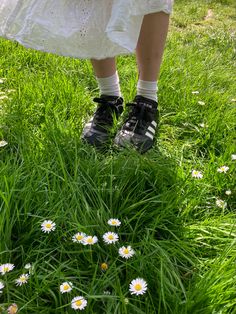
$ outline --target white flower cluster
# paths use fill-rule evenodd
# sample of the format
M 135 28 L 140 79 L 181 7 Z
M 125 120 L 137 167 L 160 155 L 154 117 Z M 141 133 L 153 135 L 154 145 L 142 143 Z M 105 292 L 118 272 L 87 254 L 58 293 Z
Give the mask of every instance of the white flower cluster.
M 76 232 L 72 237 L 72 241 L 75 243 L 79 243 L 85 245 L 85 246 L 90 245 L 90 246 L 96 244 L 98 241 L 98 237 L 94 235 L 88 235 L 83 232 Z M 129 286 L 129 291 L 133 294 L 140 295 L 145 293 L 147 289 L 147 284 L 145 280 L 141 278 L 137 278 L 132 280 Z M 83 310 L 87 306 L 88 302 L 83 296 L 77 296 L 72 299 L 71 303 L 71 307 L 76 310 Z M 119 236 L 116 232 L 108 231 L 102 235 L 103 241 L 106 245 L 114 244 L 119 241 Z M 134 256 L 135 252 L 133 248 L 129 245 L 127 246 L 123 246 L 118 249 L 119 256 L 125 259 L 128 259 Z M 41 228 L 42 232 L 46 233 L 50 233 L 56 229 L 56 223 L 51 220 L 44 220 L 41 224 Z M 60 285 L 59 289 L 62 294 L 71 292 L 73 289 L 73 283 L 69 281 L 65 281 Z M 116 227 L 120 227 L 121 223 L 120 219 L 114 218 L 110 218 L 107 222 L 109 226 Z M 30 274 L 22 274 L 16 281 L 17 285 L 21 285 L 27 282 Z M 108 265 L 106 263 L 102 263 L 101 268 L 104 272 L 108 269 Z

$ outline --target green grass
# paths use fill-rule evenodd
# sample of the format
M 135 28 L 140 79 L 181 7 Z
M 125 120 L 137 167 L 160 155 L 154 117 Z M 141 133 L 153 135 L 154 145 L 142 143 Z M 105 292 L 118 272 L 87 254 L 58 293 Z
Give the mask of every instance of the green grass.
M 0 314 L 12 303 L 17 303 L 21 313 L 39 314 L 74 313 L 70 306 L 71 299 L 78 294 L 88 298 L 88 305 L 84 313 L 131 314 L 141 313 L 180 314 L 221 314 L 236 313 L 235 282 L 236 245 L 235 218 L 236 191 L 235 187 L 236 161 L 231 160 L 231 155 L 236 153 L 236 115 L 235 34 L 236 21 L 234 1 L 176 1 L 159 83 L 159 100 L 161 116 L 160 129 L 155 148 L 143 156 L 129 149 L 118 153 L 112 149 L 103 154 L 81 143 L 80 135 L 84 121 L 90 116 L 94 109 L 92 98 L 99 93 L 89 61 L 61 57 L 26 49 L 17 44 L 0 39 L 0 78 L 6 78 L 0 86 L 1 96 L 6 95 L 10 98 L 0 100 L 0 140 L 5 139 L 9 144 L 0 149 L 0 264 L 10 262 L 15 264 L 14 270 L 1 278 L 6 286 L 0 296 Z M 126 56 L 117 58 L 123 94 L 126 101 L 131 101 L 135 93 L 137 75 L 134 56 Z M 117 231 L 120 237 L 119 244 L 108 246 L 102 243 L 102 234 L 112 229 L 106 224 L 110 217 L 118 217 L 123 222 Z M 139 298 L 129 294 L 129 283 L 136 277 L 143 277 L 148 283 L 148 292 Z M 79 231 L 98 236 L 99 243 L 90 248 L 72 242 L 71 237 Z M 16 287 L 14 280 L 21 274 L 26 263 L 34 263 L 34 272 L 25 286 Z M 134 257 L 126 261 L 118 257 L 117 248 L 130 243 L 137 253 Z M 47 218 L 56 222 L 56 230 L 49 234 L 43 234 L 39 226 Z M 68 295 L 59 294 L 59 286 L 64 281 L 71 281 L 76 288 Z M 203 172 L 203 179 L 195 179 L 190 175 L 193 168 Z M 227 207 L 223 209 L 216 206 L 217 198 L 227 201 Z M 230 167 L 228 173 L 218 173 L 217 169 L 224 164 Z M 101 272 L 100 265 L 104 261 L 110 266 L 106 272 Z M 209 8 L 213 11 L 213 16 L 205 20 Z M 225 194 L 226 190 L 232 190 L 230 197 Z M 208 127 L 200 127 L 203 122 Z

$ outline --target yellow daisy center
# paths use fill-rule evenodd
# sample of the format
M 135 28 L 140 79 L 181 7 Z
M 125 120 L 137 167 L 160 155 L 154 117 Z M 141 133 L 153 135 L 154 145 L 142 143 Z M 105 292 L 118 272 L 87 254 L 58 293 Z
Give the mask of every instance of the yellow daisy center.
M 46 228 L 50 229 L 52 226 L 50 223 L 48 223 L 44 226 L 46 226 Z
M 103 270 L 107 270 L 108 269 L 108 265 L 106 263 L 102 263 L 101 266 L 102 271 Z
M 4 272 L 8 272 L 9 271 L 9 267 L 5 266 L 4 268 Z
M 82 300 L 78 300 L 75 302 L 76 306 L 81 306 L 82 304 Z
M 87 239 L 88 244 L 89 243 L 93 243 L 93 239 L 91 237 Z
M 19 281 L 24 283 L 26 281 L 26 277 L 25 276 L 21 276 L 19 279 Z
M 82 235 L 78 235 L 77 234 L 76 239 L 79 240 L 83 239 L 83 236 Z
M 126 247 L 123 251 L 124 254 L 129 254 L 129 249 L 127 248 Z
M 111 222 L 114 226 L 116 223 L 116 221 L 114 220 Z
M 113 240 L 114 238 L 114 236 L 113 235 L 109 235 L 108 238 L 109 240 Z
M 70 286 L 67 284 L 64 285 L 64 290 L 69 290 Z
M 135 284 L 134 288 L 136 291 L 140 291 L 142 289 L 142 285 L 140 283 L 136 283 L 138 284 Z

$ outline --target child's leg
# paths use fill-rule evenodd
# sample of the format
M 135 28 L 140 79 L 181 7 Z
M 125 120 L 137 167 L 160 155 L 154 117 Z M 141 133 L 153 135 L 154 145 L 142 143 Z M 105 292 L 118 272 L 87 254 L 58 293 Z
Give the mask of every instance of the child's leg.
M 115 58 L 106 58 L 108 59 L 98 60 L 92 59 L 91 61 L 98 84 L 100 91 L 100 95 L 121 96 L 119 81 L 119 78 L 116 67 L 116 62 Z
M 101 60 L 91 59 L 91 61 L 96 77 L 101 78 L 103 78 L 111 76 L 116 73 L 116 63 L 115 58 L 109 58 Z
M 151 148 L 154 142 L 154 137 L 157 125 L 158 116 L 157 103 L 157 80 L 159 76 L 160 68 L 169 25 L 169 15 L 161 12 L 145 15 L 144 17 L 136 50 L 136 56 L 139 73 L 139 79 L 137 87 L 137 95 L 131 107 L 128 119 L 125 122 L 121 130 L 117 135 L 115 139 L 115 143 L 120 146 L 126 146 L 130 143 L 136 147 L 139 151 L 144 152 Z
M 139 73 L 139 79 L 146 81 L 155 81 L 158 79 L 161 65 L 164 48 L 168 31 L 169 21 L 169 15 L 162 12 L 155 13 L 149 14 L 144 17 L 139 38 L 136 50 L 136 56 L 138 65 Z
M 157 80 L 159 76 L 161 63 L 168 30 L 169 20 L 169 15 L 162 12 L 157 13 L 149 14 L 144 17 L 139 38 L 136 50 L 136 57 L 138 66 L 139 74 L 139 80 L 137 86 L 137 94 L 153 100 L 157 101 Z

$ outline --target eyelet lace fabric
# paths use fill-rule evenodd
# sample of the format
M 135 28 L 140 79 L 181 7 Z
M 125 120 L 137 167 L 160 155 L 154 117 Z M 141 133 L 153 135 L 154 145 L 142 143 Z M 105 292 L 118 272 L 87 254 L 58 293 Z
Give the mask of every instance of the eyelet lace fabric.
M 134 52 L 140 31 L 143 17 L 146 14 L 162 11 L 168 14 L 172 11 L 173 0 L 0 0 L 0 36 L 17 41 L 23 45 L 31 48 L 61 55 L 79 58 L 90 58 L 101 59 Z

